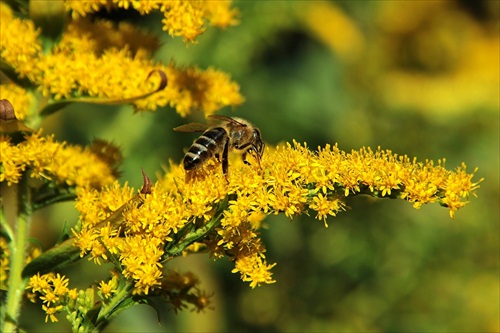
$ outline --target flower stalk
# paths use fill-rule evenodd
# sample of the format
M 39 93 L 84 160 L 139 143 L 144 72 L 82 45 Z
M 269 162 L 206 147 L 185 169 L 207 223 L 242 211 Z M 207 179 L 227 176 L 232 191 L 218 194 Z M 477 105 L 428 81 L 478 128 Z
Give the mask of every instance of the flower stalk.
M 10 258 L 10 266 L 9 275 L 7 283 L 7 296 L 5 309 L 2 313 L 1 323 L 0 327 L 2 332 L 13 332 L 18 328 L 17 324 L 20 313 L 22 300 L 28 279 L 22 277 L 22 271 L 26 263 L 29 229 L 32 211 L 31 204 L 31 190 L 28 184 L 29 178 L 26 171 L 17 187 L 17 217 L 13 233 L 13 237 L 10 241 L 9 246 L 11 255 Z M 2 229 L 8 228 L 7 221 L 2 220 Z
M 133 284 L 125 280 L 127 279 L 123 279 L 119 282 L 119 286 L 116 292 L 110 300 L 106 303 L 102 303 L 98 308 L 98 314 L 93 325 L 92 329 L 88 331 L 99 332 L 107 326 L 112 318 L 131 306 L 135 304 L 135 303 L 132 299 Z

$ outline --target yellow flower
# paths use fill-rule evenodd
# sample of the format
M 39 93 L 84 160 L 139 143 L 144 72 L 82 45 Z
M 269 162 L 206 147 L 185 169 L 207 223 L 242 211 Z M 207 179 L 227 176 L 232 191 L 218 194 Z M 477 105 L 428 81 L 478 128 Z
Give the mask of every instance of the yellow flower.
M 61 311 L 78 297 L 78 293 L 75 288 L 71 290 L 67 288 L 69 281 L 66 277 L 56 274 L 50 273 L 42 275 L 38 274 L 31 277 L 26 288 L 32 291 L 28 294 L 31 300 L 34 301 L 35 293 L 39 294 L 39 299 L 43 301 L 42 308 L 46 313 L 45 321 L 47 322 L 49 318 L 53 322 L 57 322 L 58 320 L 56 316 Z
M 347 153 L 328 145 L 314 153 L 305 146 L 295 142 L 267 150 L 261 161 L 261 168 L 255 163 L 249 166 L 238 159 L 230 161 L 229 175 L 222 174 L 220 164 L 214 159 L 209 160 L 199 169 L 188 174 L 178 165 L 171 163 L 170 169 L 152 188 L 149 194 L 133 194 L 133 190 L 127 186 L 121 187 L 116 183 L 100 190 L 83 188 L 79 190 L 76 206 L 82 213 L 80 230 L 74 230 L 82 254 L 90 253 L 92 259 L 109 261 L 109 255 L 118 256 L 123 275 L 135 283 L 135 294 L 145 294 L 162 287 L 163 263 L 173 256 L 180 255 L 192 244 L 204 245 L 216 259 L 227 255 L 235 264 L 234 272 L 240 273 L 243 280 L 250 282 L 251 287 L 274 282 L 270 270 L 275 265 L 266 263 L 264 246 L 260 240 L 258 230 L 265 215 L 283 213 L 289 217 L 316 210 L 316 218 L 325 222 L 328 216 L 334 216 L 345 209 L 344 196 L 366 194 L 381 198 L 400 198 L 410 202 L 417 208 L 423 204 L 438 202 L 448 207 L 452 218 L 455 211 L 467 204 L 467 199 L 479 187 L 463 165 L 455 171 L 445 170 L 442 160 L 435 166 L 432 161 L 419 162 L 406 156 L 399 156 L 388 150 L 364 148 Z
M 78 297 L 78 290 L 75 288 L 69 290 L 68 291 L 67 295 L 69 299 L 73 301 L 77 299 Z
M 44 304 L 43 306 L 42 304 L 42 308 L 45 312 L 46 313 L 45 322 L 48 322 L 49 317 L 51 321 L 52 322 L 58 322 L 58 320 L 56 316 L 63 308 L 62 304 L 55 307 L 49 307 Z
M 34 95 L 17 85 L 13 83 L 7 83 L 5 84 L 0 84 L 0 99 L 6 99 L 13 105 L 16 118 L 19 120 L 24 120 L 30 112 L 35 103 Z
M 10 142 L 10 138 L 5 136 L 0 136 L 0 182 L 7 182 L 8 185 L 19 182 L 22 172 L 29 169 L 33 178 L 50 180 L 60 183 L 64 183 L 70 186 L 85 187 L 100 187 L 110 183 L 114 180 L 113 169 L 88 149 L 83 149 L 77 146 L 73 146 L 62 143 L 55 142 L 53 136 L 48 136 L 44 137 L 39 132 L 25 136 L 25 141 L 15 145 Z
M 32 74 L 37 72 L 37 63 L 33 60 L 39 57 L 38 56 L 42 49 L 41 44 L 38 40 L 39 30 L 36 30 L 33 22 L 26 19 L 21 19 L 14 17 L 13 13 L 9 6 L 2 2 L 0 5 L 0 55 L 2 60 L 14 67 L 19 74 L 21 78 L 27 77 L 32 80 Z
M 108 282 L 104 281 L 100 281 L 98 289 L 100 293 L 104 300 L 105 299 L 109 298 L 113 295 L 112 294 L 116 293 L 118 284 L 118 279 L 116 275 L 114 275 Z
M 59 296 L 61 296 L 66 295 L 69 289 L 67 288 L 69 281 L 68 279 L 58 273 L 57 273 L 56 277 L 52 278 L 51 282 L 52 282 L 54 293 Z
M 40 296 L 40 299 L 49 306 L 50 306 L 50 303 L 55 303 L 59 301 L 59 297 L 53 292 L 54 291 L 48 290 L 44 295 Z
M 133 236 L 135 237 L 128 237 L 127 241 L 122 244 L 120 260 L 124 267 L 123 274 L 126 278 L 132 278 L 135 282 L 135 286 L 134 293 L 147 295 L 151 289 L 153 289 L 161 284 L 160 280 L 162 276 L 162 264 L 159 262 L 163 254 L 162 245 L 164 241 L 160 239 L 149 237 Z
M 2 25 L 0 47 L 2 57 L 21 77 L 26 76 L 35 84 L 45 97 L 50 97 L 49 102 L 70 99 L 85 101 L 95 103 L 120 103 L 131 102 L 137 110 L 155 110 L 159 107 L 169 105 L 184 117 L 193 110 L 202 109 L 208 116 L 224 106 L 236 106 L 243 102 L 238 85 L 232 81 L 227 74 L 212 68 L 202 70 L 196 67 L 176 68 L 173 62 L 167 65 L 153 62 L 151 55 L 159 46 L 158 40 L 138 31 L 133 26 L 125 24 L 115 25 L 108 21 L 98 20 L 94 22 L 84 19 L 69 21 L 59 41 L 49 53 L 42 53 L 37 33 L 32 22 L 15 18 L 8 7 L 2 4 Z M 26 92 L 20 91 L 12 100 L 18 113 L 23 117 L 28 105 Z M 148 76 L 154 69 L 166 73 L 168 83 L 166 88 L 145 98 L 138 97 L 153 92 L 158 88 L 160 80 L 157 75 Z M 105 3 L 99 1 L 92 3 L 78 1 L 70 2 L 69 6 L 84 7 L 88 10 L 97 8 Z M 181 6 L 188 7 L 197 5 L 194 3 L 181 1 L 164 4 L 167 15 L 174 15 L 168 8 Z M 204 13 L 204 9 L 198 9 L 195 13 Z M 190 28 L 181 24 L 183 30 Z
M 85 16 L 89 13 L 97 11 L 103 6 L 107 5 L 108 1 L 106 0 L 90 0 L 86 1 L 72 0 L 65 0 L 65 6 L 66 10 L 71 12 L 73 18 L 77 18 L 80 16 Z M 121 7 L 125 7 L 123 4 Z
M 201 34 L 206 30 L 205 21 L 209 21 L 212 26 L 224 28 L 238 23 L 236 18 L 238 14 L 237 10 L 230 8 L 231 1 L 212 1 L 208 0 L 200 1 L 194 1 L 178 0 L 174 1 L 130 0 L 112 0 L 111 2 L 104 0 L 91 0 L 87 1 L 73 0 L 66 0 L 65 5 L 67 11 L 71 11 L 74 19 L 80 16 L 85 16 L 100 9 L 101 7 L 113 5 L 120 8 L 127 9 L 132 8 L 138 11 L 141 15 L 145 15 L 157 10 L 163 13 L 164 17 L 162 21 L 164 25 L 163 30 L 168 32 L 172 36 L 182 36 L 186 42 L 195 42 L 196 37 Z
M 330 199 L 326 196 L 321 193 L 320 192 L 317 196 L 313 197 L 313 202 L 308 206 L 317 212 L 316 218 L 324 221 L 326 226 L 327 226 L 326 222 L 326 218 L 330 215 L 335 217 L 338 212 L 343 209 L 344 203 L 338 198 L 334 199 Z
M 270 271 L 276 264 L 267 265 L 260 254 L 251 254 L 251 255 L 238 257 L 235 263 L 235 268 L 231 271 L 234 273 L 238 272 L 242 275 L 242 280 L 250 282 L 250 287 L 253 288 L 263 283 L 270 284 L 276 282 L 271 278 L 272 274 Z
M 49 280 L 51 276 L 50 274 L 40 275 L 38 272 L 38 274 L 31 277 L 27 287 L 27 289 L 30 288 L 34 292 L 39 292 L 44 293 L 50 290 L 51 290 L 50 282 Z

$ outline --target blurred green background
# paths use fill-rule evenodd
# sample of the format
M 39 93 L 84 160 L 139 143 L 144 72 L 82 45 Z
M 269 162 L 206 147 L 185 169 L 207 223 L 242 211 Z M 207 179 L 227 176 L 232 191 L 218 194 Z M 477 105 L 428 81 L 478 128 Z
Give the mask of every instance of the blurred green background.
M 447 158 L 446 166 L 451 170 L 465 161 L 470 171 L 479 166 L 476 179 L 485 178 L 475 198 L 451 220 L 446 209 L 435 204 L 417 210 L 402 200 L 378 200 L 361 196 L 348 199 L 349 210 L 329 220 L 329 229 L 312 217 L 302 216 L 291 221 L 283 216 L 269 216 L 261 233 L 267 248 L 268 261 L 279 263 L 273 270 L 276 283 L 252 289 L 231 272 L 232 264 L 224 260 L 214 262 L 205 255 L 175 259 L 170 266 L 196 273 L 202 281 L 201 289 L 216 292 L 212 299 L 214 309 L 200 314 L 187 311 L 176 315 L 165 306 L 159 326 L 154 310 L 146 306 L 133 307 L 116 318 L 106 331 L 300 332 L 496 332 L 500 331 L 499 244 L 499 121 L 500 99 L 499 1 L 451 1 L 351 1 L 347 2 L 293 1 L 236 1 L 233 5 L 241 11 L 241 24 L 223 31 L 209 28 L 196 45 L 185 46 L 180 38 L 173 39 L 161 32 L 161 16 L 153 15 L 144 18 L 129 12 L 104 12 L 99 15 L 136 22 L 158 35 L 164 46 L 154 57 L 166 63 L 173 59 L 179 65 L 213 66 L 227 72 L 239 84 L 247 102 L 234 110 L 221 110 L 223 114 L 243 117 L 257 124 L 269 145 L 296 140 L 314 148 L 338 142 L 340 148 L 347 151 L 365 146 L 386 148 L 421 160 Z M 172 128 L 186 122 L 203 120 L 200 112 L 185 120 L 168 107 L 153 113 L 133 114 L 130 107 L 102 107 L 77 105 L 48 119 L 44 125 L 45 133 L 55 132 L 58 139 L 86 145 L 95 137 L 111 140 L 122 147 L 124 155 L 123 178 L 137 188 L 141 185 L 141 167 L 152 179 L 170 159 L 179 162 L 194 136 L 173 132 Z M 37 213 L 33 231 L 46 247 L 54 243 L 64 221 L 74 224 L 78 216 L 70 203 Z M 82 263 L 63 272 L 70 277 L 70 287 L 86 288 L 89 282 L 105 278 L 108 267 L 97 270 L 91 263 Z M 58 324 L 40 325 L 45 316 L 38 305 L 27 304 L 29 311 L 23 320 L 28 331 L 68 331 L 62 315 Z

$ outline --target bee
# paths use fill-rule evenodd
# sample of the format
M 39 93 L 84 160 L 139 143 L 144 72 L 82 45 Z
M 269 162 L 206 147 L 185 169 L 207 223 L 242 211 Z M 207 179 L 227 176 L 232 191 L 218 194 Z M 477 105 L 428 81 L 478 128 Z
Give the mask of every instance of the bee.
M 184 157 L 183 162 L 184 170 L 189 171 L 196 170 L 212 157 L 215 156 L 218 161 L 222 163 L 222 169 L 223 173 L 227 178 L 228 166 L 228 155 L 229 151 L 234 150 L 241 152 L 244 164 L 250 165 L 245 156 L 249 153 L 254 153 L 260 168 L 260 162 L 265 146 L 262 140 L 260 130 L 246 120 L 239 118 L 233 118 L 220 115 L 211 115 L 210 117 L 222 121 L 218 125 L 210 127 L 208 124 L 194 123 L 187 124 L 174 128 L 174 131 L 183 132 L 204 132 L 190 147 Z

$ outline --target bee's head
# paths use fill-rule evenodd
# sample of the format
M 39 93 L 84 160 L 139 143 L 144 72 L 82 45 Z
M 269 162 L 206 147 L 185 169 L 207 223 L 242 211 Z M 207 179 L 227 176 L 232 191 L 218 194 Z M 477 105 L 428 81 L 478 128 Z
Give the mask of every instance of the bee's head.
M 264 151 L 265 144 L 263 143 L 260 131 L 256 128 L 253 131 L 252 137 L 253 145 L 254 150 L 258 156 L 259 160 L 262 156 Z

